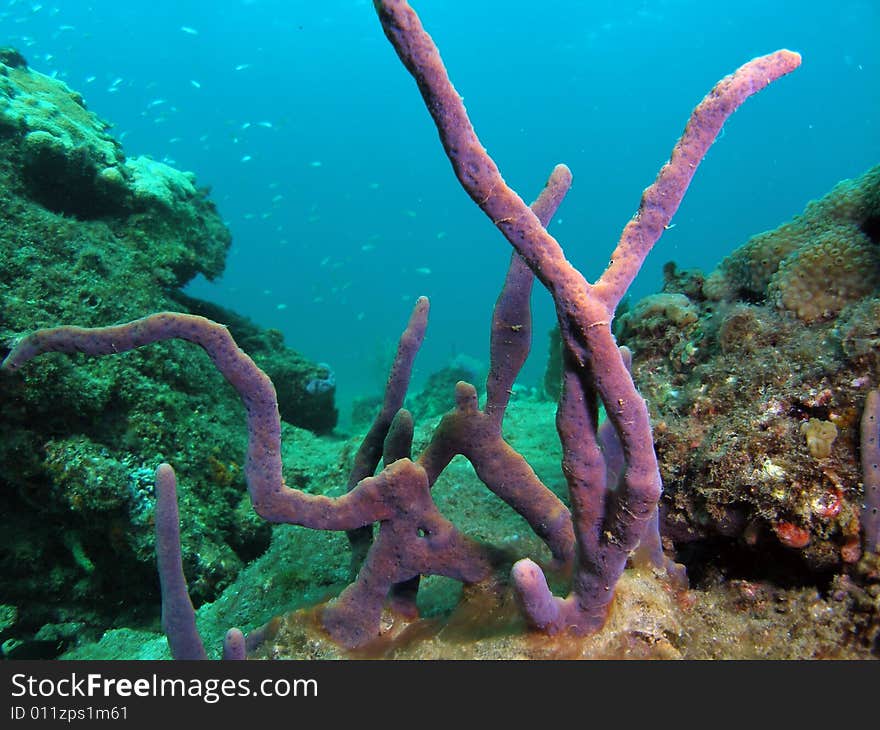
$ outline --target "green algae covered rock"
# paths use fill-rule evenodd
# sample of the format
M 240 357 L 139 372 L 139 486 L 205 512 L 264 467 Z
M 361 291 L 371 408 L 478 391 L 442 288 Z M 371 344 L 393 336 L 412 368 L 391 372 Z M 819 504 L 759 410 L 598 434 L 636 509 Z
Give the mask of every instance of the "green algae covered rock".
M 73 637 L 55 632 L 45 641 L 46 626 L 77 626 L 79 635 L 98 635 L 111 626 L 133 626 L 155 620 L 158 594 L 152 531 L 153 470 L 163 459 L 173 464 L 180 478 L 186 569 L 195 603 L 216 597 L 246 563 L 268 547 L 270 529 L 251 509 L 242 473 L 246 444 L 245 414 L 238 398 L 199 347 L 172 341 L 116 357 L 90 359 L 56 354 L 39 359 L 14 376 L 0 377 L 0 515 L 0 594 L 12 620 L 0 625 L 0 643 L 24 651 L 61 651 Z M 142 157 L 129 159 L 109 131 L 110 126 L 89 111 L 81 96 L 60 81 L 33 71 L 17 51 L 0 49 L 0 358 L 15 338 L 33 329 L 61 324 L 106 326 L 164 310 L 204 313 L 228 325 L 241 346 L 272 374 L 284 373 L 285 387 L 279 394 L 282 414 L 288 422 L 326 434 L 336 423 L 333 388 L 309 393 L 309 382 L 328 382 L 326 367 L 309 362 L 285 346 L 279 332 L 262 330 L 242 316 L 184 296 L 179 290 L 199 273 L 211 280 L 222 273 L 231 238 L 214 205 L 193 175 Z

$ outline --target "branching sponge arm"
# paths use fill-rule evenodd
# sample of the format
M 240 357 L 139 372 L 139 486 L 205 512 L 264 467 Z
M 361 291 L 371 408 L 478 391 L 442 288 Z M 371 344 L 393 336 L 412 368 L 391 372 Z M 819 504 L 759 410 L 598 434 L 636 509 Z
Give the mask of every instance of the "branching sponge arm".
M 203 348 L 221 373 L 240 395 L 247 412 L 248 448 L 245 471 L 249 491 L 255 510 L 268 521 L 296 524 L 316 529 L 347 530 L 388 517 L 388 511 L 377 497 L 375 485 L 368 485 L 336 499 L 313 495 L 287 487 L 282 478 L 280 419 L 275 388 L 270 379 L 236 343 L 225 326 L 200 316 L 171 312 L 162 312 L 123 324 L 96 328 L 66 326 L 37 330 L 18 342 L 0 366 L 5 371 L 14 372 L 30 359 L 47 352 L 82 353 L 93 356 L 121 353 L 152 343 L 181 338 Z
M 596 286 L 596 292 L 606 303 L 609 310 L 613 311 L 628 289 L 650 251 L 668 225 L 679 206 L 697 168 L 726 121 L 745 100 L 782 76 L 796 69 L 801 63 L 800 54 L 787 50 L 781 50 L 753 59 L 717 83 L 693 111 L 682 135 L 673 149 L 670 159 L 661 169 L 654 183 L 644 191 L 638 212 L 626 226 L 609 264 Z

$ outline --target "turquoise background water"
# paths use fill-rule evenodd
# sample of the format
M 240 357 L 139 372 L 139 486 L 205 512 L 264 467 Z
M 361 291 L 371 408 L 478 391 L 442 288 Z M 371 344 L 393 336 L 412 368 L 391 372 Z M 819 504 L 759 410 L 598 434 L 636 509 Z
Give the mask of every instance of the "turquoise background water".
M 0 43 L 20 48 L 35 70 L 56 75 L 83 94 L 89 107 L 111 123 L 129 155 L 147 154 L 193 172 L 211 193 L 235 236 L 225 275 L 216 282 L 195 281 L 189 293 L 229 306 L 285 333 L 289 345 L 335 369 L 344 424 L 351 397 L 381 388 L 389 355 L 417 295 L 428 295 L 433 303 L 428 337 L 417 364 L 416 381 L 458 356 L 486 361 L 489 317 L 509 256 L 509 246 L 457 185 L 414 84 L 385 39 L 370 3 L 360 0 L 97 1 L 29 2 L 3 0 L 0 4 Z M 570 257 L 591 280 L 601 272 L 622 229 L 682 130 L 690 111 L 716 81 L 754 56 L 786 46 L 803 54 L 803 67 L 752 99 L 731 119 L 696 175 L 685 201 L 637 280 L 632 293 L 637 298 L 658 290 L 665 261 L 709 270 L 752 234 L 775 227 L 836 184 L 880 162 L 880 12 L 876 1 L 615 1 L 427 0 L 412 3 L 436 41 L 479 134 L 507 180 L 528 202 L 538 193 L 555 162 L 569 164 L 576 182 L 550 228 Z M 535 353 L 522 376 L 524 385 L 539 383 L 553 311 L 543 290 L 536 292 Z

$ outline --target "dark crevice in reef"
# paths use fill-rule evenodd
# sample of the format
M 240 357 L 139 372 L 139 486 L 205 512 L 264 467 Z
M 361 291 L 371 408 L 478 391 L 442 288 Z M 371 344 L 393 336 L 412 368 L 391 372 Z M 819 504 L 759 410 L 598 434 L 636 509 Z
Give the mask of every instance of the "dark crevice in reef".
M 880 244 L 880 216 L 870 216 L 860 226 L 861 231 L 875 244 Z
M 676 545 L 676 561 L 686 566 L 689 583 L 694 588 L 707 588 L 722 578 L 726 581 L 737 580 L 766 583 L 782 589 L 804 588 L 812 586 L 823 592 L 827 590 L 834 575 L 834 570 L 818 571 L 805 564 L 798 552 L 784 547 L 777 547 L 764 543 L 758 548 L 745 545 L 740 540 L 724 538 L 712 538 Z
M 84 165 L 80 167 L 67 165 L 61 171 L 53 158 L 42 159 L 32 160 L 26 172 L 25 178 L 26 188 L 31 199 L 51 212 L 74 218 L 81 221 L 89 221 L 119 216 L 124 212 L 120 208 L 119 201 L 108 195 L 103 195 L 94 188 L 94 171 Z

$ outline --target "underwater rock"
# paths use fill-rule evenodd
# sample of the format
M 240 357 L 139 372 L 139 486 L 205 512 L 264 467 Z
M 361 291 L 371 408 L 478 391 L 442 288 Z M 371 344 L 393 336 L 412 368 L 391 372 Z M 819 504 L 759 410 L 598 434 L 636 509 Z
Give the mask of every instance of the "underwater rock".
M 17 49 L 9 47 L 2 47 L 0 50 L 0 63 L 11 68 L 27 68 L 28 64 L 25 58 Z
M 17 376 L 0 378 L 0 461 L 0 511 L 9 516 L 0 535 L 0 594 L 16 618 L 0 635 L 9 645 L 34 647 L 38 630 L 47 623 L 79 625 L 78 639 L 99 634 L 115 623 L 139 624 L 152 619 L 158 595 L 151 520 L 153 470 L 160 461 L 172 461 L 181 481 L 181 504 L 187 548 L 183 558 L 196 604 L 212 598 L 233 580 L 243 563 L 266 550 L 271 528 L 254 514 L 246 494 L 242 466 L 247 445 L 240 400 L 201 350 L 185 343 L 166 343 L 114 359 L 50 357 Z M 310 395 L 306 383 L 327 373 L 285 346 L 280 333 L 261 329 L 241 316 L 183 296 L 178 290 L 199 273 L 211 280 L 222 273 L 231 237 L 215 207 L 192 175 L 142 157 L 129 160 L 105 123 L 87 109 L 82 97 L 62 82 L 31 70 L 17 51 L 0 51 L 0 357 L 9 351 L 13 335 L 65 322 L 96 325 L 133 319 L 158 310 L 205 311 L 232 327 L 239 342 L 279 384 L 279 404 L 283 417 L 294 425 L 327 433 L 337 423 L 333 389 Z M 55 654 L 75 636 L 53 636 Z
M 450 394 L 454 392 L 456 383 L 460 381 L 471 383 L 481 383 L 481 370 L 485 369 L 481 364 L 472 362 L 463 358 L 458 358 L 440 369 L 430 374 L 421 390 L 407 398 L 407 407 L 417 422 L 427 419 L 435 419 L 449 411 L 451 398 Z
M 803 214 L 774 230 L 749 239 L 704 280 L 699 272 L 667 277 L 663 293 L 634 306 L 619 331 L 621 341 L 634 351 L 633 377 L 650 407 L 664 488 L 660 511 L 693 581 L 701 578 L 697 565 L 707 554 L 724 556 L 726 576 L 776 581 L 780 585 L 818 584 L 859 561 L 859 514 L 863 487 L 858 457 L 860 417 L 868 390 L 880 383 L 880 363 L 875 345 L 880 337 L 880 280 L 877 276 L 880 221 L 880 166 L 857 179 L 840 182 L 825 198 L 810 203 Z
M 29 68 L 21 55 L 13 49 L 5 49 L 0 56 L 0 98 L 3 102 L 0 114 L 0 135 L 13 139 L 27 194 L 49 210 L 85 220 L 128 216 L 135 212 L 160 208 L 165 216 L 177 217 L 207 226 L 214 223 L 207 214 L 201 222 L 193 213 L 205 208 L 204 213 L 213 213 L 213 206 L 195 186 L 195 176 L 144 156 L 127 159 L 120 144 L 110 133 L 111 125 L 88 110 L 82 96 L 68 87 L 63 81 L 42 74 Z M 204 231 L 209 246 L 198 252 L 211 262 L 205 273 L 209 276 L 220 274 L 229 241 L 223 227 L 214 225 L 214 231 Z M 198 248 L 195 236 L 188 243 Z

